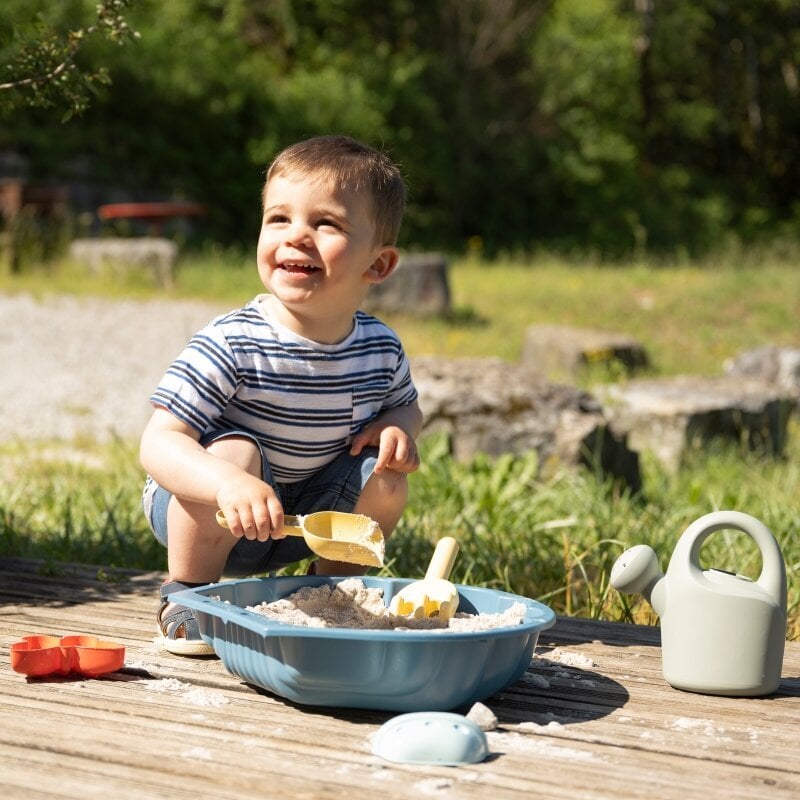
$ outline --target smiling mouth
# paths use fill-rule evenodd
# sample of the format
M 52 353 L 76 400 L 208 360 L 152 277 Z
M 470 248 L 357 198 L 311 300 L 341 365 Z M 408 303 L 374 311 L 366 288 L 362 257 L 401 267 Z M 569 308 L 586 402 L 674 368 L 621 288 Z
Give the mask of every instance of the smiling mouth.
M 291 274 L 295 274 L 310 275 L 321 270 L 319 268 L 310 264 L 304 264 L 287 262 L 279 265 L 277 267 Z

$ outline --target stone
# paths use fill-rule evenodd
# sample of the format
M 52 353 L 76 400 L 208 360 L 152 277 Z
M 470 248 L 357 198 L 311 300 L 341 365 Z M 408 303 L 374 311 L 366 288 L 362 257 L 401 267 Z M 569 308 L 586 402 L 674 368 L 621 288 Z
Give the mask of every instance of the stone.
M 631 373 L 649 366 L 649 361 L 645 348 L 637 341 L 626 335 L 602 330 L 553 325 L 533 325 L 526 328 L 522 351 L 522 362 L 548 376 L 572 376 L 584 367 L 595 364 L 621 367 L 625 373 Z
M 688 450 L 693 447 L 701 447 L 716 439 L 744 443 L 753 448 L 780 455 L 785 444 L 788 423 L 793 403 L 790 393 L 762 381 L 729 376 L 706 377 L 698 376 L 676 376 L 662 379 L 634 379 L 624 383 L 597 387 L 593 391 L 601 402 L 614 428 L 622 434 L 626 434 L 631 447 L 638 452 L 650 451 L 669 472 L 677 470 Z
M 496 716 L 492 710 L 482 703 L 476 702 L 470 709 L 465 717 L 475 723 L 484 731 L 489 731 L 497 729 L 498 725 L 498 721 Z
M 422 253 L 420 254 L 402 254 L 393 274 L 385 282 L 371 286 L 363 307 L 368 313 L 377 314 L 387 312 L 404 313 L 417 316 L 448 315 L 451 310 L 451 296 L 448 277 L 448 262 L 441 253 Z
M 132 270 L 146 269 L 157 285 L 166 289 L 173 285 L 178 252 L 178 245 L 171 240 L 160 237 L 138 237 L 132 238 L 109 237 L 92 239 L 76 239 L 70 244 L 69 255 L 73 261 L 84 263 L 94 275 L 107 270 L 114 274 L 122 276 L 126 275 Z
M 800 348 L 772 346 L 767 346 L 743 352 L 724 363 L 725 372 L 730 376 L 758 379 L 794 394 L 800 399 Z
M 464 358 L 454 359 L 426 356 L 412 359 L 412 371 L 425 421 L 423 433 L 443 432 L 447 435 L 453 457 L 465 461 L 481 453 L 494 457 L 507 453 L 518 454 L 534 451 L 538 454 L 540 475 L 548 476 L 565 467 L 590 466 L 638 491 L 641 486 L 638 456 L 628 448 L 626 438 L 610 428 L 601 405 L 590 394 L 573 387 L 550 383 L 523 365 L 510 363 L 498 358 Z

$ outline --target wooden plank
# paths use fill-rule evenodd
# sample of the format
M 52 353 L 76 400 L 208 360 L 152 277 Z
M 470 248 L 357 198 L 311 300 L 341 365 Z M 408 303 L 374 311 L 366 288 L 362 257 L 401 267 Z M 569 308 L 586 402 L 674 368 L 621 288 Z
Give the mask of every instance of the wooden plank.
M 0 787 L 7 798 L 176 798 L 191 797 L 248 798 L 264 795 L 277 798 L 384 799 L 419 797 L 476 798 L 656 798 L 667 800 L 689 797 L 790 798 L 800 797 L 800 767 L 795 733 L 800 706 L 800 644 L 788 643 L 780 692 L 763 699 L 719 698 L 676 691 L 662 681 L 658 629 L 563 618 L 541 636 L 537 653 L 523 679 L 486 702 L 498 718 L 499 728 L 488 733 L 492 756 L 483 763 L 456 768 L 393 764 L 371 754 L 370 737 L 392 713 L 294 706 L 229 675 L 215 658 L 181 658 L 161 651 L 152 643 L 157 590 L 163 575 L 65 565 L 43 572 L 41 563 L 7 559 L 0 562 Z M 9 645 L 27 633 L 91 633 L 126 644 L 126 665 L 119 673 L 92 681 L 74 677 L 27 680 L 9 668 Z

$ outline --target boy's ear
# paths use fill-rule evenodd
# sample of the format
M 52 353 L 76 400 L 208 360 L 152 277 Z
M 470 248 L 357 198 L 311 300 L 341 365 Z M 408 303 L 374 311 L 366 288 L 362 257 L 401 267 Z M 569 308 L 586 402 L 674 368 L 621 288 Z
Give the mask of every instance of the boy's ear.
M 393 273 L 399 260 L 399 250 L 395 247 L 389 246 L 382 249 L 365 274 L 365 276 L 370 283 L 381 283 Z

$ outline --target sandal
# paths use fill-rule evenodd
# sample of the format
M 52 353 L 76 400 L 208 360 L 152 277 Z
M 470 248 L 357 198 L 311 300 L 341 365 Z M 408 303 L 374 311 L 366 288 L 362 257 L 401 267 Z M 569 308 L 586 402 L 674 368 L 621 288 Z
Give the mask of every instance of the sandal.
M 200 634 L 198 622 L 192 610 L 177 604 L 171 604 L 168 598 L 169 593 L 207 584 L 195 584 L 172 581 L 162 585 L 160 591 L 161 602 L 156 616 L 159 632 L 160 643 L 169 652 L 179 655 L 207 655 L 214 654 L 214 649 L 203 640 Z

